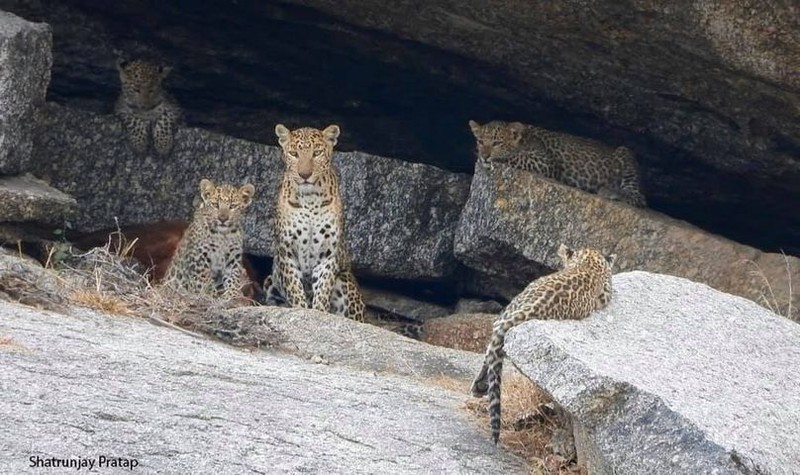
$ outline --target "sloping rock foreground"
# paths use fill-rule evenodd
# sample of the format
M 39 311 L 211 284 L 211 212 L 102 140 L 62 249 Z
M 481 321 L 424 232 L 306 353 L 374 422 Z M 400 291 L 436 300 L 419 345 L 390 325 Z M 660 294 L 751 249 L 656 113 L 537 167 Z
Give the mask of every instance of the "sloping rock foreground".
M 615 271 L 642 270 L 684 277 L 762 303 L 763 299 L 779 313 L 789 315 L 790 300 L 794 319 L 800 319 L 800 292 L 791 293 L 791 283 L 800 282 L 800 259 L 779 254 L 766 253 L 706 232 L 688 224 L 648 210 L 640 210 L 565 186 L 529 173 L 499 166 L 493 172 L 477 165 L 468 201 L 459 223 L 454 248 L 457 257 L 470 267 L 508 279 L 516 279 L 542 266 L 554 268 L 560 265 L 555 250 L 560 242 L 576 247 L 591 246 L 616 255 Z
M 0 335 L 14 338 L 0 346 L 1 386 L 0 418 L 12 431 L 0 431 L 0 473 L 31 473 L 29 456 L 91 458 L 99 456 L 136 458 L 143 473 L 354 473 L 526 473 L 526 467 L 517 459 L 494 449 L 485 434 L 460 409 L 464 396 L 403 377 L 311 363 L 291 356 L 264 352 L 249 353 L 132 319 L 111 317 L 77 310 L 66 316 L 3 303 L 0 308 Z
M 275 347 L 302 357 L 365 370 L 426 378 L 448 377 L 468 382 L 480 368 L 481 362 L 479 355 L 428 345 L 396 334 L 369 324 L 359 323 L 333 315 L 312 310 L 275 307 L 232 308 L 226 312 L 238 320 L 262 320 L 280 335 Z M 465 382 L 464 387 L 465 395 L 469 385 Z
M 0 11 L 0 175 L 17 174 L 26 170 L 31 157 L 34 133 L 36 129 L 38 108 L 44 104 L 45 96 L 50 79 L 52 34 L 49 25 L 42 23 L 32 23 L 7 12 Z
M 36 172 L 49 180 L 53 186 L 75 197 L 78 202 L 78 216 L 73 224 L 75 228 L 84 231 L 113 228 L 117 216 L 121 225 L 189 218 L 200 178 L 207 177 L 220 181 L 254 183 L 257 194 L 246 219 L 247 250 L 259 255 L 271 255 L 274 204 L 283 167 L 278 148 L 237 139 L 193 128 L 179 129 L 173 154 L 164 160 L 136 155 L 128 145 L 118 120 L 112 116 L 102 116 L 49 104 L 45 108 L 42 133 L 35 147 Z M 398 278 L 438 278 L 451 274 L 456 268 L 452 245 L 456 224 L 468 194 L 469 176 L 442 171 L 434 167 L 352 152 L 335 154 L 335 163 L 340 172 L 346 211 L 346 231 L 356 268 L 374 275 Z
M 796 473 L 800 463 L 800 380 L 797 375 L 800 352 L 800 326 L 765 310 L 754 303 L 678 278 L 641 272 L 632 272 L 614 276 L 614 293 L 611 305 L 585 321 L 535 321 L 510 331 L 505 349 L 516 367 L 551 394 L 587 431 L 597 457 L 593 462 L 592 473 L 605 474 L 787 474 Z

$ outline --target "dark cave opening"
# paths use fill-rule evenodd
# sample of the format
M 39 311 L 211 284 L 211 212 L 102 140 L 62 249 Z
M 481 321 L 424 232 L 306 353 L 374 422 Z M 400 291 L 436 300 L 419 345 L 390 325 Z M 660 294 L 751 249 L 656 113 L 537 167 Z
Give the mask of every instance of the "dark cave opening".
M 651 208 L 761 250 L 800 254 L 800 189 L 793 182 L 779 183 L 720 169 L 701 160 L 693 152 L 655 138 L 641 125 L 627 128 L 609 123 L 604 117 L 545 91 L 529 90 L 514 69 L 468 57 L 398 35 L 359 26 L 313 8 L 282 2 L 188 0 L 169 2 L 122 1 L 104 4 L 89 0 L 0 0 L 0 7 L 31 19 L 51 23 L 54 31 L 54 65 L 49 98 L 55 102 L 108 114 L 119 89 L 114 62 L 116 55 L 155 57 L 176 67 L 167 85 L 186 110 L 187 125 L 206 128 L 262 143 L 275 144 L 272 129 L 278 121 L 290 126 L 340 124 L 343 131 L 339 147 L 343 151 L 355 150 L 438 166 L 447 170 L 471 173 L 474 163 L 474 140 L 466 124 L 468 120 L 511 119 L 600 140 L 610 145 L 626 144 L 637 152 Z M 790 154 L 797 151 L 794 138 L 779 134 L 769 143 Z M 690 114 L 717 114 L 689 104 Z M 661 98 L 680 107 L 689 101 L 670 99 Z M 559 67 L 555 60 L 543 59 L 556 71 Z M 602 47 L 595 54 L 611 54 Z M 737 123 L 722 116 L 726 123 Z

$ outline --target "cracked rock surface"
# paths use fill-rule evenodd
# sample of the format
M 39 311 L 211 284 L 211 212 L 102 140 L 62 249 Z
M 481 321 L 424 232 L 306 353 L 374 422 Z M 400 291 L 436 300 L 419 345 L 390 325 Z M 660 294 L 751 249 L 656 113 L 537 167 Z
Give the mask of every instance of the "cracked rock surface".
M 44 103 L 46 90 L 50 80 L 52 35 L 50 27 L 46 24 L 29 22 L 13 14 L 0 10 L 0 175 L 17 174 L 29 170 L 33 138 L 36 131 L 36 121 L 38 110 Z

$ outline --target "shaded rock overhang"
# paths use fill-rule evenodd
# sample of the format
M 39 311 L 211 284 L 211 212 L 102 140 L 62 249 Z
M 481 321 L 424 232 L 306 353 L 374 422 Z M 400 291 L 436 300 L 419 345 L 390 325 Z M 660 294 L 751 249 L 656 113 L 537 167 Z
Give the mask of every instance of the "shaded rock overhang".
M 119 84 L 113 64 L 117 54 L 155 57 L 176 66 L 168 85 L 186 109 L 188 123 L 272 145 L 274 123 L 322 126 L 333 121 L 342 125 L 341 150 L 356 150 L 436 165 L 454 171 L 471 171 L 474 161 L 473 141 L 466 120 L 511 119 L 633 147 L 640 159 L 651 207 L 738 241 L 764 249 L 800 253 L 800 10 L 785 2 L 593 2 L 544 2 L 425 0 L 303 0 L 290 2 L 186 0 L 182 1 L 0 0 L 0 7 L 32 20 L 51 23 L 54 33 L 54 67 L 49 99 L 75 107 L 109 113 Z

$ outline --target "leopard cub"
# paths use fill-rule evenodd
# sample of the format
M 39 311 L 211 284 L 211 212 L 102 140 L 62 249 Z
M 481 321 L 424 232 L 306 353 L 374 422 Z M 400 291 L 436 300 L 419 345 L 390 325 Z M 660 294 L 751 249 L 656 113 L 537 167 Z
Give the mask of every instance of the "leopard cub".
M 151 139 L 154 150 L 161 157 L 168 156 L 173 147 L 175 133 L 182 120 L 182 112 L 174 98 L 164 90 L 162 83 L 171 71 L 171 67 L 159 65 L 143 60 L 124 61 L 120 60 L 117 64 L 121 85 L 121 91 L 115 106 L 115 112 L 122 121 L 132 147 L 139 153 L 147 153 Z
M 482 125 L 470 119 L 469 125 L 476 139 L 479 160 L 490 168 L 497 162 L 535 173 L 573 187 L 611 199 L 622 201 L 636 207 L 646 207 L 646 200 L 642 193 L 639 168 L 632 151 L 626 147 L 611 148 L 600 142 L 585 138 L 551 131 L 534 126 L 515 122 L 493 121 Z
M 179 243 L 173 258 L 167 270 L 164 283 L 190 292 L 199 293 L 227 300 L 233 300 L 242 297 L 247 278 L 242 261 L 244 235 L 243 222 L 245 211 L 252 202 L 255 189 L 252 184 L 246 184 L 240 187 L 224 184 L 218 186 L 208 179 L 202 179 L 199 184 L 200 196 L 196 202 L 192 221 Z
M 594 311 L 605 307 L 610 302 L 612 294 L 612 266 L 616 255 L 605 255 L 594 249 L 573 250 L 562 244 L 557 251 L 562 261 L 563 269 L 535 280 L 511 301 L 494 323 L 491 338 L 488 344 L 483 365 L 479 373 L 473 381 L 471 389 L 473 396 L 479 397 L 488 394 L 489 404 L 490 426 L 494 442 L 498 443 L 501 423 L 501 382 L 503 366 L 505 337 L 508 331 L 515 326 L 532 319 L 571 319 L 575 320 L 587 318 Z

